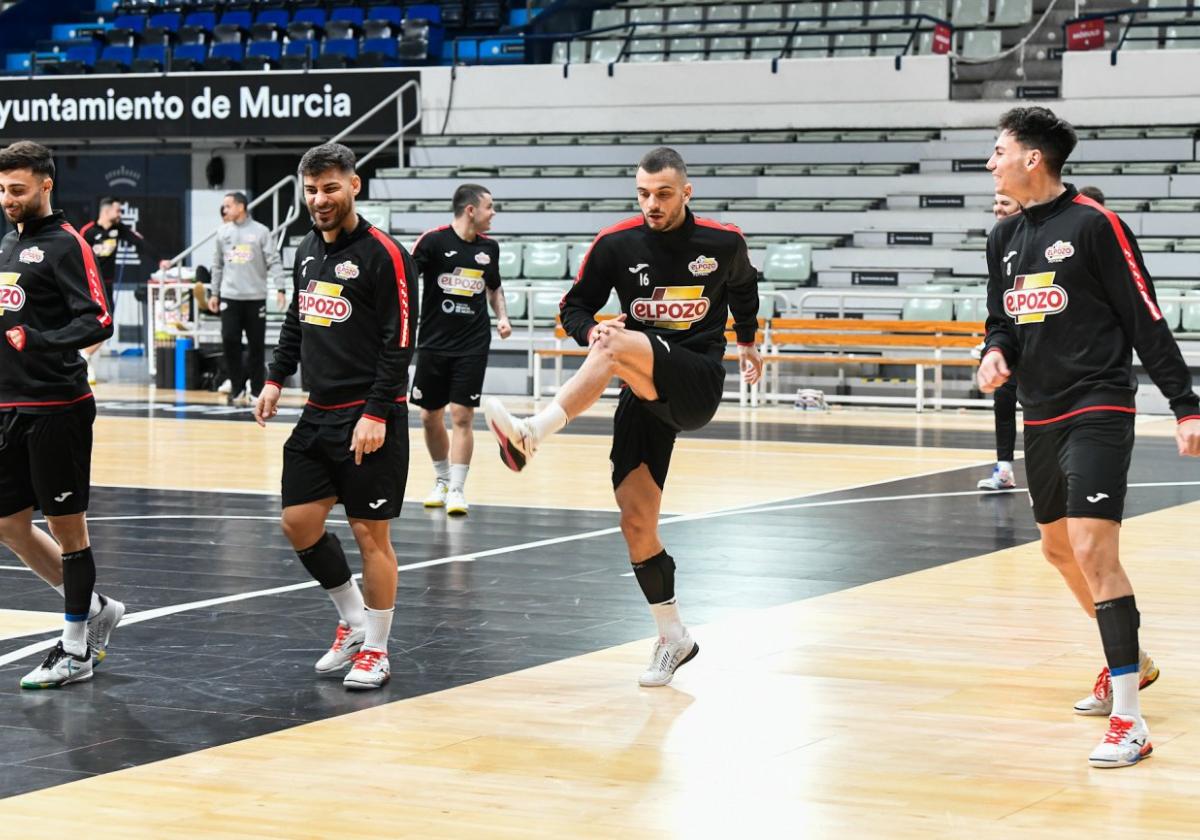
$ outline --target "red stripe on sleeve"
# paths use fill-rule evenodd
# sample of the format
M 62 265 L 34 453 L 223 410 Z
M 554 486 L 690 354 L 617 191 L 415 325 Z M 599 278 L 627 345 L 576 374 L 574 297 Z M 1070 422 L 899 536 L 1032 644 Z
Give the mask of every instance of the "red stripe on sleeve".
M 414 243 L 413 248 L 415 251 L 424 238 L 432 233 L 435 233 L 447 229 L 450 225 L 444 225 L 439 227 L 429 229 L 423 232 Z
M 377 228 L 371 227 L 369 232 L 385 249 L 392 261 L 399 299 L 400 325 L 400 336 L 399 345 L 403 347 L 410 346 L 409 313 L 407 282 L 403 258 L 399 248 L 389 236 Z
M 101 307 L 101 313 L 98 319 L 102 326 L 108 326 L 112 324 L 112 317 L 109 311 L 106 296 L 103 289 L 101 277 L 96 264 L 94 254 L 91 248 L 79 233 L 69 223 L 65 223 L 60 227 L 75 238 L 80 247 L 85 268 L 86 281 L 91 299 Z
M 86 234 L 87 231 L 95 225 L 94 221 L 88 221 L 83 227 L 79 229 L 79 234 Z
M 1162 320 L 1163 316 L 1149 292 L 1148 285 L 1139 267 L 1133 250 L 1118 217 L 1114 212 L 1088 197 L 1083 195 L 1078 195 L 1072 200 L 1076 203 L 1090 207 L 1102 213 L 1110 223 L 1124 256 L 1128 268 L 1139 293 L 1142 298 L 1154 321 Z

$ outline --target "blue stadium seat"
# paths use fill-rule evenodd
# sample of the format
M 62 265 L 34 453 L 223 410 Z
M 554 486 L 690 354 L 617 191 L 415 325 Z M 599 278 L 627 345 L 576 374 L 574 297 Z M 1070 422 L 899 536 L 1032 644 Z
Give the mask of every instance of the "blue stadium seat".
M 131 66 L 133 71 L 139 73 L 148 73 L 161 72 L 166 64 L 166 49 L 162 43 L 144 43 L 137 47 L 135 58 Z
M 385 37 L 364 39 L 358 61 L 358 67 L 375 67 L 398 66 L 399 62 L 398 53 L 398 45 L 395 38 Z
M 246 68 L 252 67 L 256 69 L 261 66 L 273 68 L 280 64 L 282 57 L 282 46 L 280 41 L 253 41 L 247 46 L 246 55 Z
M 105 33 L 107 43 L 115 45 L 125 44 L 130 45 L 134 44 L 146 27 L 146 16 L 141 14 L 124 14 L 114 18 L 112 25 Z
M 207 43 L 211 40 L 211 36 L 217 22 L 216 13 L 209 11 L 188 12 L 178 30 L 179 38 L 182 43 Z
M 204 69 L 211 70 L 225 71 L 239 69 L 244 59 L 244 48 L 241 43 L 225 42 L 213 44 L 209 57 L 204 63 Z
M 257 42 L 280 41 L 290 19 L 289 13 L 285 9 L 271 8 L 258 12 L 251 27 L 251 40 Z
M 99 58 L 95 63 L 95 73 L 123 73 L 129 71 L 134 59 L 134 47 L 126 45 L 110 45 L 104 47 Z
M 337 39 L 349 39 L 356 38 L 361 33 L 365 18 L 364 10 L 353 6 L 340 6 L 331 10 L 328 21 L 325 25 L 325 32 L 326 38 Z
M 204 63 L 207 58 L 207 45 L 192 43 L 190 44 L 180 44 L 173 49 L 171 67 L 172 71 L 192 71 L 202 69 Z
M 73 75 L 90 72 L 98 57 L 98 48 L 93 45 L 72 45 L 65 51 L 63 60 L 56 65 L 47 65 L 46 71 L 58 75 Z
M 430 4 L 416 4 L 407 7 L 405 11 L 405 19 L 423 19 L 427 21 L 431 24 L 442 24 L 441 6 Z
M 358 56 L 358 41 L 353 38 L 326 38 L 322 43 L 321 55 L 316 59 L 316 66 L 323 69 L 328 68 L 341 68 L 354 66 Z
M 178 12 L 155 13 L 149 17 L 142 37 L 146 41 L 160 43 L 174 40 L 181 24 L 181 16 Z
M 217 42 L 226 43 L 244 43 L 253 23 L 253 15 L 247 10 L 226 11 L 221 17 L 219 22 L 213 29 L 214 38 Z
M 321 37 L 327 18 L 323 8 L 301 8 L 296 11 L 291 21 L 287 25 L 287 32 L 289 39 L 296 41 L 315 40 Z
M 368 39 L 395 37 L 399 35 L 403 18 L 403 10 L 398 6 L 385 5 L 370 8 L 363 26 L 364 37 Z
M 320 53 L 319 42 L 314 39 L 298 39 L 289 41 L 284 50 L 281 65 L 283 69 L 307 69 Z

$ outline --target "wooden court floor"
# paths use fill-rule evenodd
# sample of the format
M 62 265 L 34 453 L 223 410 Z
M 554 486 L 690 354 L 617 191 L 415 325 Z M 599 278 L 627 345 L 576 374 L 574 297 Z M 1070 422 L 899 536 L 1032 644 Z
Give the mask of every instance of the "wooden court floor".
M 462 525 L 463 537 L 496 547 L 495 556 L 469 549 L 475 575 L 460 597 L 486 602 L 490 576 L 540 569 L 527 580 L 556 610 L 609 585 L 627 597 L 601 604 L 631 628 L 623 637 L 587 623 L 574 655 L 364 707 L 337 707 L 292 726 L 1 798 L 0 837 L 77 833 L 84 818 L 88 837 L 718 838 L 717 837 L 1066 838 L 1125 832 L 1125 837 L 1198 837 L 1200 806 L 1200 651 L 1195 646 L 1200 563 L 1191 534 L 1200 511 L 1200 468 L 1174 457 L 1169 421 L 1143 420 L 1132 478 L 1123 549 L 1143 614 L 1143 642 L 1164 675 L 1142 698 L 1155 755 L 1136 768 L 1092 770 L 1085 761 L 1102 734 L 1103 719 L 1074 717 L 1071 703 L 1086 694 L 1102 661 L 1095 629 L 1041 557 L 1023 493 L 983 497 L 973 491 L 992 459 L 989 416 L 842 410 L 817 414 L 729 409 L 718 418 L 728 435 L 717 438 L 680 439 L 664 504 L 664 539 L 679 559 L 678 592 L 703 654 L 680 671 L 672 687 L 642 690 L 636 684 L 654 632 L 615 536 L 606 436 L 565 433 L 545 446 L 526 473 L 514 479 L 481 433 L 467 492 L 478 511 Z M 97 424 L 95 483 L 129 490 L 121 499 L 195 490 L 187 499 L 241 498 L 276 493 L 286 422 L 263 430 L 243 421 L 102 414 Z M 8 697 L 6 725 L 60 703 L 65 717 L 86 711 L 92 695 L 74 690 Z M 28 640 L 54 626 L 56 615 L 0 599 L 0 636 Z M 430 479 L 419 430 L 412 429 L 409 498 L 420 498 Z M 170 640 L 175 615 L 117 631 L 111 659 L 121 668 L 121 633 Z M 405 546 L 417 546 L 425 529 L 446 527 L 406 507 Z M 952 446 L 877 443 L 916 431 Z M 555 522 L 560 546 L 536 547 L 538 522 Z M 264 514 L 264 547 L 278 530 Z M 154 590 L 165 607 L 182 597 Z M 515 515 L 523 533 L 503 530 Z M 146 394 L 100 394 L 130 401 Z M 604 404 L 594 414 L 602 422 L 612 411 Z

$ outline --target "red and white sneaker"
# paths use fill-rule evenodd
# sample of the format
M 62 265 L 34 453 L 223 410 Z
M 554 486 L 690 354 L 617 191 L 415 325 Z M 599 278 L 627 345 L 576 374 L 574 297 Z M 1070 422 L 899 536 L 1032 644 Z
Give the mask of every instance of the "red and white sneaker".
M 355 690 L 368 690 L 381 688 L 390 678 L 390 663 L 386 651 L 363 648 L 352 657 L 352 666 L 343 681 L 343 685 L 348 689 Z
M 1075 714 L 1087 716 L 1108 716 L 1112 714 L 1113 704 L 1111 679 L 1108 667 L 1104 667 L 1097 677 L 1092 693 L 1077 702 L 1073 708 Z M 1147 688 L 1159 678 L 1160 672 L 1152 659 L 1142 651 L 1139 655 L 1139 690 Z
M 1109 720 L 1109 729 L 1101 742 L 1090 754 L 1089 761 L 1092 766 L 1102 768 L 1122 767 L 1132 765 L 1149 756 L 1153 751 L 1148 729 L 1143 719 L 1119 715 L 1112 715 Z
M 531 433 L 526 420 L 514 417 L 498 398 L 490 397 L 484 401 L 484 408 L 487 424 L 498 441 L 503 462 L 511 471 L 520 472 L 536 452 L 537 444 Z
M 345 668 L 352 658 L 361 648 L 365 639 L 365 628 L 353 629 L 345 622 L 339 621 L 332 646 L 318 661 L 315 665 L 315 670 L 318 674 L 325 675 L 339 672 Z

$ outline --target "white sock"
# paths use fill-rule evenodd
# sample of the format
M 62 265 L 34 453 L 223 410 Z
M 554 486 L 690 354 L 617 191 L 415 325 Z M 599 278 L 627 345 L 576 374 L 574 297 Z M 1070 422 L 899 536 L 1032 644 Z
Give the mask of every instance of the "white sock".
M 680 617 L 678 609 L 677 599 L 673 598 L 665 603 L 650 605 L 650 610 L 655 620 L 660 636 L 670 642 L 678 641 L 683 638 L 685 630 Z
M 87 650 L 87 621 L 65 621 L 62 636 L 63 649 L 73 655 L 79 657 L 83 656 Z
M 550 435 L 562 429 L 568 422 L 568 418 L 565 412 L 557 402 L 552 402 L 550 405 L 526 421 L 535 441 L 539 443 Z
M 89 608 L 88 619 L 95 617 L 100 611 L 102 607 L 97 593 L 93 591 Z M 62 584 L 51 587 L 60 595 L 65 598 L 65 586 Z
M 450 463 L 448 459 L 434 460 L 433 465 L 435 472 L 437 481 L 447 485 L 450 483 L 451 471 Z
M 469 468 L 469 464 L 452 464 L 450 467 L 450 473 L 449 490 L 463 492 Z
M 1006 461 L 998 461 L 997 464 L 998 469 L 1002 471 L 1006 471 L 1011 473 L 1013 470 L 1013 466 L 1012 462 Z
M 365 607 L 362 595 L 355 580 L 353 578 L 335 589 L 326 590 L 337 610 L 341 619 L 354 629 L 362 628 L 366 621 L 364 614 Z
M 1138 693 L 1140 678 L 1139 671 L 1136 669 L 1129 673 L 1111 677 L 1113 696 L 1113 714 L 1141 719 Z
M 386 652 L 388 648 L 388 640 L 394 612 L 394 608 L 383 610 L 378 610 L 370 608 L 365 608 L 366 620 L 366 628 L 364 644 L 364 648 Z

